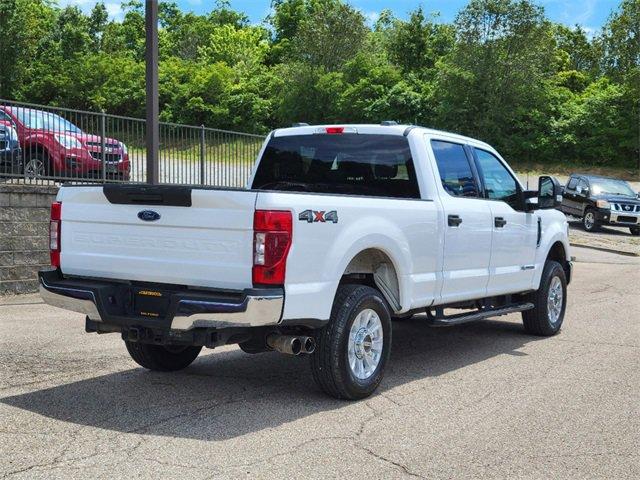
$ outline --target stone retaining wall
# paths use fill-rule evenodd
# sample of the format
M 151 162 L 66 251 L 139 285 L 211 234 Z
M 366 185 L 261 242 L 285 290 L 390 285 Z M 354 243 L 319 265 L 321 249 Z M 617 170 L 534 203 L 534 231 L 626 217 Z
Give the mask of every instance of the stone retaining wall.
M 58 187 L 52 186 L 18 185 L 0 185 L 0 295 L 11 294 L 28 293 L 37 291 L 37 279 L 36 275 L 38 270 L 49 265 L 48 234 L 50 211 L 50 206 L 58 191 Z

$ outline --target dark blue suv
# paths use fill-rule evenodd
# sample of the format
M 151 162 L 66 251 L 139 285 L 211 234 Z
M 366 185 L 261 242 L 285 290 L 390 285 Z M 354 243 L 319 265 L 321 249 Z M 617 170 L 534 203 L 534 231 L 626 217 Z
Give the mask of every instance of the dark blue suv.
M 0 174 L 9 174 L 22 175 L 22 158 L 20 146 L 16 130 L 10 125 L 0 123 Z

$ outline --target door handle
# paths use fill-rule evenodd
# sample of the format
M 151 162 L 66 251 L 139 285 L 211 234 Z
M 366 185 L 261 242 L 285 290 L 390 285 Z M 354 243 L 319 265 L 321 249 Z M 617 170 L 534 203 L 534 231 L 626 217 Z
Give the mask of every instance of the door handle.
M 494 224 L 496 228 L 503 228 L 507 223 L 507 221 L 502 217 L 495 217 L 494 220 Z
M 457 215 L 448 215 L 448 225 L 451 227 L 457 227 L 462 223 L 462 219 Z

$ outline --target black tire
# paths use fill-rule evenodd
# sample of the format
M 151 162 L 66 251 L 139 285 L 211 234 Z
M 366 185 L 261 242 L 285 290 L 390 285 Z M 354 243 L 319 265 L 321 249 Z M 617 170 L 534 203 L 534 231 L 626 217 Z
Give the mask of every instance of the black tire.
M 391 349 L 391 327 L 390 310 L 383 296 L 376 290 L 368 286 L 348 284 L 339 286 L 332 309 L 330 322 L 316 334 L 316 350 L 311 356 L 311 363 L 314 380 L 325 393 L 335 398 L 353 400 L 365 398 L 371 395 L 381 382 Z M 357 378 L 349 364 L 349 338 L 350 330 L 359 313 L 366 309 L 371 309 L 378 315 L 382 329 L 382 348 L 378 363 L 374 371 L 365 379 Z
M 640 227 L 630 227 L 630 231 L 632 235 L 636 236 L 640 236 Z
M 189 366 L 196 359 L 202 348 L 194 346 L 176 347 L 147 344 L 136 342 L 125 341 L 126 347 L 131 357 L 136 363 L 145 368 L 154 371 L 168 372 L 181 370 Z
M 551 336 L 557 334 L 560 330 L 563 322 L 566 309 L 567 293 L 567 287 L 565 271 L 558 262 L 549 260 L 546 263 L 543 271 L 539 290 L 531 294 L 531 300 L 535 307 L 533 309 L 522 312 L 523 323 L 526 332 L 530 334 L 541 336 Z M 549 312 L 548 302 L 550 293 L 549 291 L 555 278 L 559 279 L 562 295 L 560 312 L 557 319 L 553 321 L 552 316 Z
M 587 208 L 584 213 L 582 220 L 582 224 L 585 231 L 590 232 L 594 232 L 599 230 L 600 226 L 597 220 L 596 216 L 596 212 L 591 208 Z
M 51 160 L 47 154 L 39 150 L 33 150 L 27 149 L 24 155 L 23 170 L 24 175 L 33 179 L 48 176 L 52 170 Z

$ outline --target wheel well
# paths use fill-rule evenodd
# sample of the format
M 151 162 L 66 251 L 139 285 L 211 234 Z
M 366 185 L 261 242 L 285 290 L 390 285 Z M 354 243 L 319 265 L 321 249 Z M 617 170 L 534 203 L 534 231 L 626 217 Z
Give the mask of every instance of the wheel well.
M 552 245 L 547 257 L 547 260 L 552 260 L 556 261 L 562 265 L 566 262 L 566 255 L 565 250 L 563 245 L 559 240 Z
M 46 159 L 50 161 L 51 160 L 51 156 L 49 152 L 43 145 L 36 143 L 32 143 L 27 145 L 26 145 L 23 150 L 24 151 L 24 155 L 27 156 L 34 153 L 41 153 L 45 155 L 46 155 Z
M 380 250 L 371 248 L 364 250 L 357 254 L 348 264 L 341 278 L 340 283 L 358 283 L 367 285 L 380 291 L 387 301 L 393 311 L 397 311 L 401 310 L 400 300 L 399 281 L 395 267 L 392 261 L 388 255 Z
M 547 256 L 547 261 L 552 260 L 557 262 L 563 267 L 567 280 L 569 280 L 571 272 L 570 271 L 565 249 L 563 243 L 557 240 L 552 246 Z

